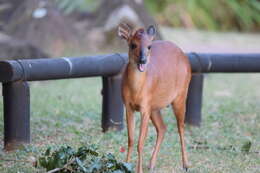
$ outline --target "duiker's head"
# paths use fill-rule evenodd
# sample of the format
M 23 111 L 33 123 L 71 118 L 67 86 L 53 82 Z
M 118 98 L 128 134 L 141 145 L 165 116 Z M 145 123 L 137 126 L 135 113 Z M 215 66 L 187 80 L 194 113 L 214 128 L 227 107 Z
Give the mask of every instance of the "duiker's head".
M 156 34 L 156 30 L 154 26 L 149 26 L 147 30 L 145 32 L 145 28 L 141 28 L 135 31 L 128 25 L 126 24 L 120 24 L 118 28 L 118 34 L 119 36 L 127 41 L 129 48 L 129 62 L 136 65 L 139 71 L 141 72 L 145 71 L 147 63 L 149 62 L 151 49 L 152 47 L 152 42 Z

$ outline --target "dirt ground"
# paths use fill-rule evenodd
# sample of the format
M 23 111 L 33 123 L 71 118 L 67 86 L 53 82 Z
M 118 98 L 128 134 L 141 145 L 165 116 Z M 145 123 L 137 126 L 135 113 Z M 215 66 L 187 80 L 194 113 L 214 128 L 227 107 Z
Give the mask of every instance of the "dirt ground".
M 160 29 L 165 40 L 169 40 L 173 41 L 186 52 L 194 52 L 217 53 L 260 53 L 260 33 L 249 33 L 227 32 L 214 32 L 194 30 L 180 29 L 175 29 L 164 27 Z

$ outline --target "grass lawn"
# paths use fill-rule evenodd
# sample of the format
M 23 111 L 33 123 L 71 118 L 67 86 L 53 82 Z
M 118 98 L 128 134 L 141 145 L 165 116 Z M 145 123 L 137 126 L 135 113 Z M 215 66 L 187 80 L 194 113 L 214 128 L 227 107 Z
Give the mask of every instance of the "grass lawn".
M 248 173 L 259 172 L 260 168 L 260 107 L 259 109 L 260 99 L 260 74 L 214 74 L 206 76 L 204 87 L 203 114 L 203 122 L 200 128 L 186 127 L 186 139 L 189 157 L 192 168 L 187 172 L 194 173 L 206 173 L 211 172 L 218 173 L 222 172 L 229 173 Z M 119 160 L 124 160 L 126 153 L 119 152 L 121 147 L 127 147 L 127 135 L 126 131 L 102 133 L 100 125 L 101 123 L 101 78 L 90 78 L 86 79 L 79 79 L 39 82 L 30 83 L 31 89 L 31 121 L 32 143 L 19 150 L 10 153 L 6 153 L 0 150 L 0 173 L 12 173 L 22 172 L 26 173 L 45 172 L 40 169 L 35 169 L 29 161 L 32 156 L 37 158 L 48 146 L 70 145 L 76 147 L 87 144 L 98 144 L 100 152 L 110 152 L 116 155 Z M 163 111 L 165 123 L 167 122 L 168 129 L 158 157 L 157 167 L 156 171 L 160 173 L 182 172 L 181 165 L 180 147 L 175 118 L 168 107 Z M 145 167 L 147 166 L 156 137 L 154 129 L 150 123 L 149 133 L 145 145 Z M 2 100 L 0 103 L 0 129 L 1 149 L 3 146 L 3 131 Z M 241 151 L 241 147 L 249 140 L 252 144 L 249 154 Z M 139 127 L 139 114 L 136 113 L 137 127 Z M 133 156 L 133 160 L 137 159 L 136 150 Z M 138 128 L 136 128 L 136 140 L 138 133 Z M 7 160 L 18 160 L 16 161 L 5 161 Z
M 185 134 L 190 163 L 193 167 L 187 172 L 194 173 L 255 173 L 260 171 L 260 91 L 258 87 L 260 86 L 260 74 L 211 74 L 206 76 L 204 85 L 203 112 L 203 122 L 200 128 L 191 127 L 187 126 Z M 44 170 L 34 168 L 29 160 L 33 157 L 37 158 L 49 146 L 55 146 L 68 145 L 76 147 L 88 144 L 98 144 L 100 152 L 106 153 L 111 152 L 120 160 L 124 160 L 126 156 L 126 152 L 119 152 L 122 147 L 127 148 L 127 134 L 126 129 L 119 132 L 112 131 L 105 134 L 101 132 L 101 78 L 90 78 L 86 79 L 78 79 L 38 82 L 31 82 L 31 133 L 32 143 L 23 148 L 14 152 L 6 153 L 2 151 L 3 145 L 3 116 L 2 99 L 0 99 L 0 173 L 35 173 L 45 172 Z M 252 35 L 244 34 L 213 34 L 205 32 L 200 33 L 180 30 L 171 30 L 167 29 L 162 30 L 162 34 L 168 39 L 173 40 L 182 48 L 186 51 L 207 52 L 259 52 L 259 34 Z M 167 108 L 163 111 L 164 119 L 168 127 L 166 135 L 159 154 L 156 169 L 156 173 L 163 173 L 182 172 L 180 147 L 175 118 L 172 113 L 171 109 Z M 149 133 L 145 145 L 144 153 L 145 157 L 144 167 L 147 167 L 156 137 L 155 129 L 150 124 Z M 242 152 L 241 147 L 249 141 L 252 145 L 249 153 Z M 136 114 L 136 138 L 137 140 L 139 129 L 139 114 Z M 136 149 L 133 158 L 133 164 L 137 157 Z

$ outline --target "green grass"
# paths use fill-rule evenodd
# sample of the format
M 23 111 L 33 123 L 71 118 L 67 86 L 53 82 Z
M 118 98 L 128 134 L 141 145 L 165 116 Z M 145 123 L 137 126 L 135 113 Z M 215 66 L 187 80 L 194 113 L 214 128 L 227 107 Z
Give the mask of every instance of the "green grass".
M 260 167 L 260 115 L 260 108 L 258 107 L 260 98 L 260 75 L 256 74 L 215 74 L 206 76 L 204 87 L 203 114 L 203 122 L 201 128 L 187 127 L 186 134 L 186 139 L 189 157 L 192 167 L 189 172 L 194 173 L 206 173 L 210 172 L 217 173 L 223 172 L 227 173 L 251 173 L 259 171 Z M 97 144 L 101 152 L 110 152 L 116 155 L 119 160 L 124 160 L 126 153 L 120 153 L 120 147 L 127 147 L 127 138 L 126 129 L 120 132 L 116 132 L 112 131 L 105 134 L 101 132 L 101 96 L 100 92 L 101 88 L 101 78 L 89 78 L 87 79 L 79 79 L 39 82 L 30 83 L 31 91 L 31 121 L 32 143 L 23 148 L 14 152 L 6 153 L 0 150 L 0 167 L 1 173 L 13 173 L 22 172 L 27 173 L 44 172 L 44 170 L 33 168 L 32 164 L 28 160 L 32 157 L 37 157 L 49 146 L 70 145 L 76 147 L 87 144 Z M 180 148 L 175 119 L 170 109 L 166 108 L 163 112 L 165 122 L 167 122 L 168 129 L 158 157 L 157 168 L 157 172 L 163 173 L 182 172 L 181 165 Z M 145 158 L 145 167 L 147 166 L 156 137 L 154 128 L 150 124 L 149 135 L 146 141 L 144 154 Z M 2 100 L 1 102 L 0 131 L 1 147 L 3 147 L 3 131 Z M 241 147 L 248 141 L 252 141 L 252 146 L 248 154 L 241 152 Z M 133 157 L 134 162 L 138 157 L 135 150 Z M 137 127 L 139 126 L 139 114 L 137 114 Z M 138 133 L 138 127 L 136 129 L 136 140 Z M 197 145 L 199 149 L 193 149 Z M 7 160 L 18 160 L 16 161 L 5 161 Z M 203 143 L 201 148 L 199 143 Z

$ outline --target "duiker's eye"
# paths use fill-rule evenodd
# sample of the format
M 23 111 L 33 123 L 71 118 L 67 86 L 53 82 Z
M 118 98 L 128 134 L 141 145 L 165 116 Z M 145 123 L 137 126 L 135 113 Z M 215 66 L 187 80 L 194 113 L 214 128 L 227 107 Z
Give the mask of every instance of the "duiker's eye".
M 150 46 L 152 45 L 148 46 L 149 51 L 150 50 L 152 46 Z
M 130 48 L 132 49 L 134 49 L 138 46 L 136 44 L 132 43 L 131 42 Z

